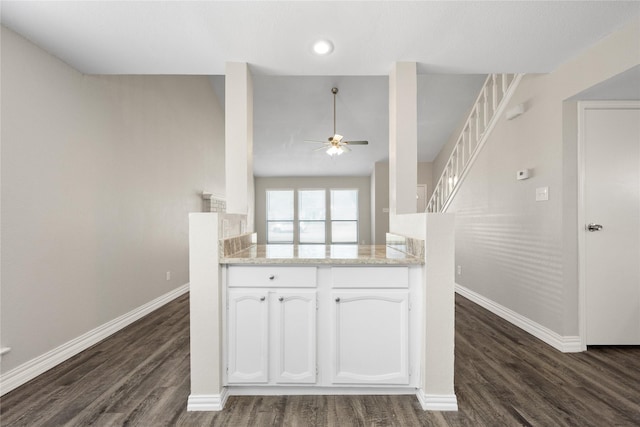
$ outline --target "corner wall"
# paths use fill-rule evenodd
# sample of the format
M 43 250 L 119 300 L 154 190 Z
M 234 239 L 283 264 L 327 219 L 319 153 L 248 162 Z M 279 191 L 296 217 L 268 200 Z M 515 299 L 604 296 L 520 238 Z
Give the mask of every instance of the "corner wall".
M 575 125 L 575 114 L 565 100 L 640 63 L 640 21 L 637 19 L 548 75 L 526 75 L 507 108 L 524 102 L 526 113 L 511 121 L 501 118 L 448 210 L 456 213 L 456 263 L 462 270 L 455 278 L 459 285 L 531 321 L 557 339 L 572 344 L 578 334 L 577 223 L 575 202 L 577 198 L 577 163 L 575 135 L 567 130 Z M 535 202 L 535 192 L 537 187 L 549 187 L 549 201 Z M 525 168 L 533 170 L 532 178 L 521 181 L 515 179 L 516 171 Z
M 224 194 L 224 113 L 206 76 L 85 76 L 8 29 L 2 28 L 1 42 L 2 180 L 2 255 L 1 346 L 13 349 L 2 357 L 2 374 L 189 282 L 188 271 L 188 213 L 202 211 L 201 191 Z M 166 280 L 166 271 L 171 271 L 171 280 Z

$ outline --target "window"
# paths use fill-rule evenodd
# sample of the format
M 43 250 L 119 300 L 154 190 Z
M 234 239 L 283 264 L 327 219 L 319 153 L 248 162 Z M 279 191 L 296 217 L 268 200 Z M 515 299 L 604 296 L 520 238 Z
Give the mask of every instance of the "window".
M 267 243 L 294 243 L 294 194 L 293 190 L 267 190 Z
M 333 189 L 331 193 L 331 243 L 358 243 L 358 190 L 337 190 Z
M 358 189 L 308 189 L 302 190 L 282 189 L 266 190 L 266 238 L 268 244 L 324 244 L 328 242 L 332 244 L 358 244 Z
M 326 190 L 298 190 L 298 209 L 299 243 L 325 243 L 325 220 L 326 210 L 325 206 L 326 194 Z

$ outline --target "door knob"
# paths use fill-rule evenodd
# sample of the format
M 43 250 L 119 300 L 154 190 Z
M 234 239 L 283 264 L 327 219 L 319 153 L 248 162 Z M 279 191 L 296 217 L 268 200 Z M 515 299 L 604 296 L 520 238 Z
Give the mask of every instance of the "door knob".
M 602 225 L 593 223 L 589 223 L 586 227 L 587 230 L 591 232 L 600 231 L 603 227 Z

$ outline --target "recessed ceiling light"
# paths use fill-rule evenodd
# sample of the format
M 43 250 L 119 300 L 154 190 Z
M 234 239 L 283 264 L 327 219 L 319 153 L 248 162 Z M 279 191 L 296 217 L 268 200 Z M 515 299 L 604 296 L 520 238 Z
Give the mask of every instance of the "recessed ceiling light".
M 315 54 L 320 55 L 325 55 L 330 54 L 333 50 L 333 45 L 330 41 L 326 40 L 317 40 L 313 45 L 313 50 Z

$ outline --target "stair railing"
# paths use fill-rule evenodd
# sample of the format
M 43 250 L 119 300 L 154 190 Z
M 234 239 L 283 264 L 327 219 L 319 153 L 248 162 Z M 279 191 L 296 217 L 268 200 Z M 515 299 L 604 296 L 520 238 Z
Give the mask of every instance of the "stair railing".
M 461 133 L 455 145 L 443 171 L 435 187 L 426 209 L 427 212 L 444 212 L 448 207 L 496 123 L 503 112 L 524 74 L 489 74 L 462 129 Z

